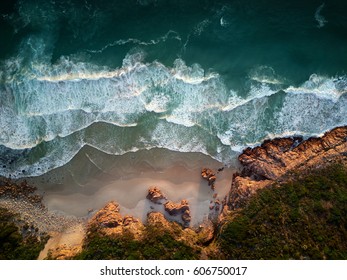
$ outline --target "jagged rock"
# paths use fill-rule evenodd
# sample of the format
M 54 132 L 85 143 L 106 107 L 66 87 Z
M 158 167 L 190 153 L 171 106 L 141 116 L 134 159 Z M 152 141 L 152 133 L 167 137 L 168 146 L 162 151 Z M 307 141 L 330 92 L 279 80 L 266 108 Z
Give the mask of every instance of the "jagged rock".
M 129 232 L 133 234 L 135 238 L 140 238 L 142 235 L 144 226 L 140 220 L 135 218 L 131 216 L 126 216 L 123 218 L 119 211 L 119 206 L 115 201 L 111 201 L 94 215 L 88 224 L 88 229 L 95 229 L 101 233 L 107 235 L 121 235 L 125 231 Z
M 127 216 L 124 217 L 123 222 L 123 231 L 127 231 L 134 235 L 135 239 L 139 239 L 142 237 L 144 228 L 145 228 L 143 224 L 139 219 L 135 218 L 132 216 L 127 215 Z
M 203 168 L 201 174 L 201 175 L 204 179 L 208 181 L 208 185 L 214 190 L 215 189 L 215 185 L 214 184 L 216 180 L 216 177 L 214 172 L 213 171 L 213 170 L 207 168 Z
M 82 250 L 81 246 L 75 246 L 71 247 L 66 245 L 60 245 L 54 249 L 49 251 L 49 259 L 60 260 L 70 260 L 75 256 Z
M 188 226 L 191 220 L 190 210 L 189 212 L 189 210 L 185 210 L 183 214 L 182 215 L 182 219 L 185 225 L 186 223 Z
M 188 200 L 183 200 L 179 203 L 175 203 L 171 201 L 167 201 L 164 205 L 165 211 L 169 213 L 169 214 L 174 216 L 177 215 L 183 214 L 186 210 L 189 210 L 189 205 L 187 201 Z
M 157 187 L 151 187 L 150 189 L 149 187 L 148 193 L 146 197 L 148 199 L 152 202 L 158 204 L 162 204 L 162 201 L 167 199 L 166 198 L 162 193 L 161 190 Z
M 107 205 L 97 212 L 90 222 L 91 224 L 95 224 L 101 227 L 108 228 L 112 228 L 123 225 L 123 219 L 120 213 L 119 212 L 119 206 L 116 202 L 112 201 L 107 204 Z
M 204 223 L 199 226 L 198 233 L 199 242 L 205 245 L 209 244 L 213 239 L 214 238 L 215 228 L 213 224 L 210 220 L 205 220 Z
M 332 131 L 325 133 L 323 137 L 319 138 L 310 138 L 302 142 L 302 138 L 295 137 L 291 138 L 279 138 L 265 141 L 261 146 L 253 148 L 248 148 L 239 156 L 239 160 L 244 167 L 243 175 L 252 176 L 257 180 L 262 179 L 275 180 L 289 171 L 294 169 L 302 165 L 311 166 L 320 161 L 325 157 L 333 158 L 334 155 L 339 156 L 346 151 L 347 147 L 346 136 L 347 138 L 347 126 L 333 129 Z
M 158 212 L 151 212 L 147 214 L 147 225 L 153 226 L 161 228 L 168 230 L 171 229 L 170 222 L 166 219 L 162 213 Z
M 214 174 L 213 170 L 207 168 L 203 168 L 201 174 L 201 175 L 203 178 L 208 180 L 210 177 L 215 176 L 215 172 Z
M 258 190 L 268 186 L 276 182 L 281 182 L 285 181 L 289 178 L 292 171 L 304 171 L 311 168 L 315 168 L 324 165 L 328 163 L 346 161 L 347 141 L 347 126 L 336 128 L 326 133 L 320 138 L 310 138 L 304 141 L 301 137 L 284 138 L 280 138 L 264 141 L 263 145 L 253 148 L 246 148 L 238 158 L 243 167 L 241 174 L 237 173 L 234 174 L 228 204 L 231 209 L 236 209 L 244 206 L 245 202 Z
M 165 211 L 169 213 L 170 215 L 175 216 L 181 215 L 182 220 L 184 224 L 184 226 L 189 226 L 190 221 L 191 219 L 189 205 L 187 200 L 183 200 L 179 203 L 175 203 L 171 201 L 167 201 L 164 205 L 164 207 Z

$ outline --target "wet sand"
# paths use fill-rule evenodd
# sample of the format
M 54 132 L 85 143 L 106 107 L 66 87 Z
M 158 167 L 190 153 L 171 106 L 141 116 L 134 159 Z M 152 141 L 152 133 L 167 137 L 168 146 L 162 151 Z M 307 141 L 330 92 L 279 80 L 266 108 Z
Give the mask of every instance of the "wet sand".
M 186 198 L 189 202 L 192 217 L 191 226 L 196 225 L 208 217 L 210 202 L 214 193 L 201 177 L 201 167 L 208 167 L 216 170 L 224 165 L 201 153 L 183 153 L 175 152 L 164 149 L 155 149 L 128 153 L 120 156 L 108 155 L 91 147 L 84 147 L 68 164 L 39 177 L 27 179 L 28 181 L 38 187 L 39 192 L 44 195 L 44 203 L 49 210 L 79 217 L 85 217 L 104 206 L 107 202 L 114 200 L 120 204 L 122 214 L 133 215 L 145 221 L 147 212 L 155 210 L 162 211 L 162 207 L 154 205 L 146 199 L 147 191 L 150 186 L 158 186 L 169 200 L 176 202 Z M 220 200 L 228 193 L 235 168 L 226 168 L 217 174 L 216 191 Z

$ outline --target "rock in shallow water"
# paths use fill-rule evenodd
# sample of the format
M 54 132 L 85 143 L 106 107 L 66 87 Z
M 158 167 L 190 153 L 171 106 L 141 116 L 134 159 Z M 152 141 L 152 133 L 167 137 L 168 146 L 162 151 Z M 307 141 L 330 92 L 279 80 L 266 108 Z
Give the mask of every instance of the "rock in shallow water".
M 189 224 L 191 220 L 190 210 L 189 205 L 187 200 L 183 200 L 179 203 L 175 203 L 171 201 L 167 201 L 164 205 L 164 207 L 165 211 L 169 213 L 172 216 L 177 216 L 181 215 L 181 217 L 184 223 L 184 226 L 189 226 Z
M 166 198 L 158 187 L 151 187 L 150 189 L 149 187 L 148 193 L 146 197 L 149 200 L 154 203 L 158 204 L 162 204 L 164 199 L 165 200 L 168 198 Z

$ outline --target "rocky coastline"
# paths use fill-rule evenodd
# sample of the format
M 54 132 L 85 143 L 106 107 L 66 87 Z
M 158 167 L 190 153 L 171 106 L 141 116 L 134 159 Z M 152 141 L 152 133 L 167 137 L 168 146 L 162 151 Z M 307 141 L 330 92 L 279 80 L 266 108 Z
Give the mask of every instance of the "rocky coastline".
M 347 166 L 347 126 L 338 127 L 326 133 L 321 137 L 312 137 L 306 140 L 301 137 L 278 138 L 264 141 L 261 145 L 254 148 L 246 148 L 238 158 L 242 166 L 241 171 L 233 175 L 233 178 L 228 201 L 228 209 L 235 210 L 244 206 L 248 199 L 260 189 L 264 188 L 277 183 L 282 183 L 296 178 L 301 174 L 305 174 L 310 170 L 315 169 L 336 163 L 340 163 Z
M 253 148 L 247 148 L 238 156 L 241 168 L 231 179 L 231 187 L 228 196 L 221 200 L 217 198 L 218 182 L 218 173 L 223 171 L 223 167 L 215 171 L 204 167 L 201 172 L 202 179 L 207 181 L 206 187 L 211 189 L 213 193 L 211 198 L 209 219 L 205 221 L 198 227 L 191 227 L 190 223 L 191 219 L 189 201 L 184 199 L 179 202 L 170 201 L 161 191 L 159 187 L 149 187 L 146 199 L 153 205 L 144 223 L 135 217 L 121 215 L 119 205 L 114 201 L 109 202 L 106 206 L 99 210 L 89 219 L 84 220 L 61 216 L 47 211 L 42 202 L 42 196 L 35 194 L 35 189 L 24 182 L 17 184 L 3 177 L 0 181 L 0 206 L 20 215 L 36 227 L 39 232 L 62 232 L 82 224 L 79 241 L 72 245 L 57 243 L 46 250 L 46 257 L 53 259 L 70 259 L 79 254 L 88 243 L 91 236 L 98 236 L 114 238 L 122 238 L 129 235 L 134 240 L 140 242 L 147 240 L 149 230 L 155 228 L 172 236 L 173 240 L 184 243 L 198 253 L 199 258 L 222 258 L 217 245 L 213 242 L 223 226 L 233 215 L 246 206 L 248 202 L 259 190 L 285 183 L 296 179 L 310 171 L 337 163 L 347 168 L 347 126 L 336 128 L 319 137 L 305 140 L 301 137 L 278 138 L 264 141 L 261 145 Z M 165 213 L 174 218 L 171 222 L 165 217 Z M 163 208 L 163 212 L 153 211 L 159 206 Z

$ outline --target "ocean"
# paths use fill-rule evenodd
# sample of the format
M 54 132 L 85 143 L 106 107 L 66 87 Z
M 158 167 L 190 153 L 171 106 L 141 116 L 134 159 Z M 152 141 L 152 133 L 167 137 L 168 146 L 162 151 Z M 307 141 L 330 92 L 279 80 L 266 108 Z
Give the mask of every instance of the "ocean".
M 230 1 L 188 0 L 129 0 L 125 1 L 57 0 L 21 0 L 0 2 L 0 175 L 13 178 L 37 177 L 67 165 L 74 159 L 83 157 L 98 167 L 103 156 L 119 156 L 160 149 L 180 153 L 198 153 L 230 167 L 243 148 L 260 144 L 265 139 L 281 136 L 301 135 L 305 137 L 319 135 L 334 127 L 347 124 L 347 2 L 342 0 L 279 1 L 269 0 Z

